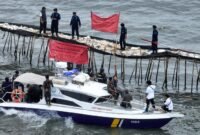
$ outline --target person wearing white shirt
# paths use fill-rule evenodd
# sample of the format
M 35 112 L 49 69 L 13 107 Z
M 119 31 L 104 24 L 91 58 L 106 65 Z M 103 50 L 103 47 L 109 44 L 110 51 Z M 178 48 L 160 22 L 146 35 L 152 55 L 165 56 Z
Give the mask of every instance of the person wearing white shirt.
M 162 109 L 166 112 L 172 112 L 173 110 L 173 103 L 169 95 L 167 94 L 165 94 L 166 99 L 163 106 L 162 105 Z
M 154 95 L 154 91 L 156 86 L 154 84 L 153 86 L 150 80 L 149 80 L 145 83 L 147 83 L 146 96 L 146 107 L 145 112 L 148 112 L 149 106 L 150 102 L 151 103 L 153 108 L 155 109 Z

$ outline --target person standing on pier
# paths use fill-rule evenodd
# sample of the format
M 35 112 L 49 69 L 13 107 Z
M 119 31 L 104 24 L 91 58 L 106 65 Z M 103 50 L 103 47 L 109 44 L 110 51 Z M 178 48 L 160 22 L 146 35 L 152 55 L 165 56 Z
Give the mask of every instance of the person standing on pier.
M 158 35 L 157 26 L 155 25 L 153 25 L 153 29 L 152 38 L 152 43 L 151 41 L 152 45 L 152 48 L 153 54 L 156 53 L 157 53 L 158 37 Z
M 57 38 L 58 36 L 58 30 L 59 20 L 61 19 L 60 15 L 57 11 L 57 8 L 55 8 L 54 11 L 51 16 L 52 21 L 51 26 L 52 37 L 53 35 L 54 37 L 54 33 L 55 31 Z
M 121 29 L 120 40 L 120 44 L 121 50 L 125 50 L 126 45 L 127 31 L 127 30 L 124 23 L 121 23 Z
M 74 32 L 76 32 L 77 38 L 78 40 L 79 38 L 79 27 L 81 27 L 81 23 L 80 19 L 76 14 L 76 12 L 73 12 L 73 16 L 72 16 L 70 24 L 72 31 L 72 39 L 74 39 Z
M 41 34 L 42 30 L 45 35 L 46 33 L 47 19 L 46 16 L 46 8 L 44 7 L 43 6 L 40 14 L 40 34 Z

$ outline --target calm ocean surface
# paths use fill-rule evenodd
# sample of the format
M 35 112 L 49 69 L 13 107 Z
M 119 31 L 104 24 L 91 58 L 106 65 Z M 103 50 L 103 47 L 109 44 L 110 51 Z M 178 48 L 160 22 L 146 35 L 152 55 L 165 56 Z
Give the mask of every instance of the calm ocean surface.
M 0 21 L 35 25 L 39 25 L 39 16 L 41 7 L 45 6 L 47 10 L 48 22 L 48 27 L 50 27 L 50 16 L 54 8 L 58 8 L 58 11 L 61 15 L 61 19 L 59 28 L 61 32 L 71 32 L 69 24 L 73 10 L 76 11 L 83 23 L 79 34 L 88 35 L 93 35 L 105 38 L 116 39 L 116 35 L 102 33 L 100 32 L 92 31 L 90 27 L 90 12 L 93 11 L 106 16 L 120 12 L 120 22 L 124 22 L 128 30 L 128 42 L 136 44 L 142 44 L 147 45 L 149 44 L 139 39 L 142 38 L 151 39 L 152 29 L 152 25 L 154 24 L 158 26 L 159 34 L 159 47 L 169 47 L 185 49 L 192 51 L 199 52 L 200 50 L 200 23 L 200 9 L 200 0 L 0 0 Z M 192 96 L 188 94 L 183 95 L 178 97 L 175 93 L 173 99 L 175 103 L 175 110 L 184 113 L 185 117 L 181 119 L 175 119 L 161 129 L 144 130 L 116 129 L 92 126 L 87 126 L 74 123 L 71 119 L 63 119 L 59 118 L 52 119 L 39 117 L 32 113 L 22 113 L 14 110 L 6 111 L 2 110 L 0 113 L 0 135 L 80 135 L 149 135 L 200 135 L 200 102 L 199 95 L 196 94 Z M 4 56 L 1 52 L 5 40 L 0 40 L 0 79 L 2 83 L 5 76 L 11 76 L 17 68 L 22 72 L 31 71 L 31 72 L 44 73 L 48 72 L 47 68 L 41 67 L 39 70 L 34 64 L 31 68 L 27 61 L 20 65 L 14 62 L 12 57 L 9 54 Z M 161 102 L 161 95 L 157 93 L 157 102 Z M 144 91 L 144 86 L 137 87 L 137 89 Z M 4 32 L 0 31 L 0 39 L 2 36 Z M 137 99 L 138 92 L 133 96 Z

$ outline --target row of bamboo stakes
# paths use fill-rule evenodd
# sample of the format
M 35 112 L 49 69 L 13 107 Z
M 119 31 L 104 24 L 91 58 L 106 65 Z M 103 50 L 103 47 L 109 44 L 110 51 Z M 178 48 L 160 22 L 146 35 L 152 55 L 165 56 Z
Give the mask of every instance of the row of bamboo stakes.
M 129 59 L 118 57 L 120 60 L 120 67 L 118 63 L 117 66 L 118 70 L 121 69 L 121 71 L 118 75 L 122 82 L 127 81 L 131 83 L 133 79 L 140 85 L 144 83 L 148 80 L 151 80 L 156 83 L 162 82 L 162 89 L 167 90 L 171 80 L 171 86 L 179 91 L 180 89 L 180 81 L 183 80 L 184 84 L 182 89 L 186 90 L 188 86 L 188 74 L 191 74 L 191 93 L 193 93 L 193 85 L 196 84 L 196 91 L 198 91 L 199 82 L 200 78 L 200 69 L 198 66 L 198 60 L 191 60 L 183 59 L 179 57 L 173 57 L 175 58 L 168 57 L 156 58 L 151 55 L 148 59 L 141 58 Z M 47 57 L 48 55 L 48 42 L 46 38 L 40 37 L 30 36 L 32 37 L 24 36 L 19 35 L 21 34 L 16 34 L 8 32 L 4 32 L 2 38 L 4 41 L 3 49 L 1 50 L 4 56 L 6 52 L 13 57 L 14 55 L 14 60 L 20 63 L 26 58 L 31 66 L 33 63 L 33 56 L 38 56 L 37 62 L 37 66 L 39 66 L 41 62 L 45 65 L 48 60 L 48 67 L 50 66 L 50 62 Z M 91 49 L 89 52 L 89 61 L 88 65 L 82 65 L 82 70 L 86 71 L 87 68 L 91 68 L 94 74 L 97 74 L 100 68 L 107 68 L 107 73 L 111 75 L 110 71 L 114 68 L 112 68 L 112 64 L 116 61 L 116 56 L 112 55 L 99 54 Z M 39 40 L 41 44 L 39 50 L 38 54 L 34 54 L 36 44 L 36 40 Z M 97 54 L 102 56 L 101 62 L 97 61 Z M 168 70 L 171 68 L 174 60 L 173 73 Z M 184 71 L 184 78 L 181 77 L 181 71 Z M 130 66 L 130 62 L 134 61 L 134 64 Z M 159 80 L 161 74 L 163 80 Z M 187 68 L 192 69 L 191 73 Z M 169 75 L 172 75 L 169 81 Z M 105 64 L 107 62 L 107 67 Z M 53 65 L 51 63 L 51 68 Z M 128 69 L 129 73 L 126 71 Z M 108 57 L 107 60 L 105 57 Z

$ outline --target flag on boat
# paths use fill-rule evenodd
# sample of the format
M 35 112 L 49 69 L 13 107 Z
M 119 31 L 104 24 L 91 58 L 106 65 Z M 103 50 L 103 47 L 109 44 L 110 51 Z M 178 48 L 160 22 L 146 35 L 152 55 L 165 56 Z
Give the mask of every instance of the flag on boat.
M 118 29 L 119 19 L 120 14 L 114 14 L 108 17 L 101 17 L 92 12 L 91 13 L 91 28 L 95 30 L 103 32 L 118 33 Z
M 54 60 L 56 61 L 69 62 L 77 64 L 88 64 L 88 49 L 89 47 L 82 45 L 75 44 L 73 43 L 57 41 L 57 40 L 50 39 L 48 44 L 49 46 L 49 58 Z

